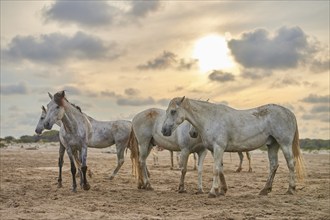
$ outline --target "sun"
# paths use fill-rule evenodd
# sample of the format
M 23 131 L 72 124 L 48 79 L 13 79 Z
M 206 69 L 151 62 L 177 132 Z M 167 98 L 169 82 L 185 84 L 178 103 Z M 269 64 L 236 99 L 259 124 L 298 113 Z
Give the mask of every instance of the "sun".
M 230 68 L 234 66 L 233 62 L 229 54 L 229 50 L 227 44 L 227 42 L 225 38 L 219 35 L 208 35 L 196 41 L 195 46 L 194 44 L 193 58 L 198 59 L 199 67 L 202 72 L 207 72 L 211 70 L 217 70 Z

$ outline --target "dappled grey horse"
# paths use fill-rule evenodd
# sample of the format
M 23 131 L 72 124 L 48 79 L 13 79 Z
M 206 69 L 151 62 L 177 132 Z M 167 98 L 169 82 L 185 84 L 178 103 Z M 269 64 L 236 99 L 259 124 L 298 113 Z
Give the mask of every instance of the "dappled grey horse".
M 182 123 L 187 120 L 194 126 L 203 141 L 204 145 L 213 151 L 214 160 L 213 179 L 212 187 L 209 193 L 209 197 L 214 197 L 225 194 L 227 190 L 227 186 L 223 171 L 223 155 L 225 151 L 250 151 L 258 148 L 264 145 L 268 146 L 268 154 L 270 166 L 270 172 L 266 184 L 259 194 L 266 195 L 272 190 L 272 185 L 278 165 L 278 151 L 281 147 L 289 169 L 289 183 L 288 194 L 293 194 L 296 186 L 295 177 L 295 168 L 298 178 L 303 178 L 305 173 L 302 155 L 300 151 L 298 128 L 295 116 L 291 111 L 281 106 L 273 104 L 266 105 L 251 109 L 245 110 L 237 110 L 224 105 L 218 105 L 207 102 L 194 100 L 183 97 L 184 98 L 173 98 L 170 102 L 166 111 L 166 116 L 162 128 L 162 132 L 164 136 L 170 136 L 178 127 Z M 220 193 L 219 190 L 219 179 L 221 184 Z
M 110 177 L 110 180 L 114 178 L 123 164 L 124 162 L 124 152 L 128 145 L 128 140 L 132 127 L 130 121 L 118 120 L 120 121 L 108 121 L 100 122 L 96 120 L 84 113 L 87 116 L 91 123 L 93 128 L 97 127 L 102 128 L 102 124 L 107 126 L 103 126 L 103 130 L 109 133 L 108 140 L 109 145 L 100 143 L 94 146 L 87 146 L 90 148 L 105 148 L 114 144 L 116 144 L 117 161 L 117 165 L 115 169 Z M 64 156 L 65 148 L 60 140 L 59 156 L 58 163 L 59 168 L 58 187 L 62 187 L 62 168 L 64 160 Z M 36 134 L 41 134 L 44 129 L 44 121 L 47 111 L 43 105 L 42 107 L 42 112 L 39 120 L 35 130 Z M 62 123 L 63 122 L 59 121 L 55 123 L 60 127 L 62 127 Z M 80 107 L 73 104 L 79 111 L 81 111 Z M 88 169 L 89 173 L 88 173 L 91 178 L 91 171 L 92 170 Z M 97 129 L 93 129 L 94 133 Z M 48 95 L 52 98 L 51 94 Z M 132 156 L 130 160 L 133 160 Z
M 151 108 L 137 114 L 132 121 L 133 129 L 139 145 L 140 165 L 138 188 L 145 189 L 152 189 L 149 178 L 146 162 L 146 160 L 153 146 L 158 145 L 165 149 L 172 151 L 181 151 L 180 165 L 181 169 L 181 176 L 179 186 L 179 192 L 185 192 L 184 180 L 187 170 L 187 163 L 189 154 L 195 152 L 198 154 L 198 192 L 203 192 L 202 181 L 202 177 L 203 161 L 206 155 L 207 150 L 198 139 L 190 137 L 189 132 L 191 125 L 187 122 L 183 123 L 172 136 L 168 137 L 163 136 L 161 132 L 161 127 L 165 117 L 165 111 L 161 109 Z
M 47 113 L 44 122 L 44 128 L 49 129 L 59 120 L 63 121 L 60 131 L 60 141 L 67 150 L 70 159 L 73 182 L 73 191 L 76 191 L 76 184 L 75 175 L 76 171 L 74 161 L 78 164 L 81 162 L 82 178 L 82 186 L 87 191 L 90 187 L 86 179 L 87 161 L 87 147 L 98 148 L 104 148 L 116 144 L 118 161 L 117 166 L 110 178 L 112 179 L 116 174 L 122 165 L 123 163 L 124 151 L 127 146 L 131 149 L 131 156 L 135 160 L 134 164 L 138 164 L 138 151 L 137 147 L 129 145 L 131 134 L 131 122 L 122 120 L 109 122 L 103 121 L 98 121 L 83 113 L 66 99 L 64 91 L 55 94 L 47 106 Z M 80 160 L 78 161 L 72 156 L 78 151 L 80 155 Z
M 64 161 L 64 157 L 65 149 L 64 145 L 63 145 L 60 140 L 59 156 L 58 163 L 59 170 L 58 183 L 58 188 L 61 188 L 62 186 L 62 168 Z M 42 106 L 42 110 L 41 115 L 38 122 L 36 127 L 35 132 L 39 135 L 43 132 L 44 128 L 44 120 L 47 112 L 44 106 Z M 56 124 L 60 127 L 62 126 L 62 122 L 61 121 L 57 121 Z

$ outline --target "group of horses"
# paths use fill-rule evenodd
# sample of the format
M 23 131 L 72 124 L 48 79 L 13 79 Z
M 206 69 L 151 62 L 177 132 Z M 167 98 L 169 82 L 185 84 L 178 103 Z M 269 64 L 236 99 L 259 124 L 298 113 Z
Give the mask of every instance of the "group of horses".
M 171 100 L 166 111 L 161 109 L 151 108 L 136 114 L 131 121 L 124 120 L 110 121 L 98 121 L 82 112 L 79 107 L 69 102 L 63 90 L 53 95 L 49 93 L 50 101 L 47 105 L 47 109 L 42 106 L 42 113 L 35 132 L 41 134 L 44 129 L 51 129 L 55 123 L 60 126 L 59 136 L 60 140 L 59 161 L 59 171 L 58 186 L 62 187 L 62 173 L 63 157 L 65 150 L 69 156 L 72 176 L 72 189 L 75 193 L 77 189 L 76 177 L 77 167 L 80 175 L 80 185 L 85 191 L 90 189 L 86 174 L 87 170 L 87 148 L 104 148 L 115 144 L 117 151 L 117 166 L 109 179 L 113 179 L 124 162 L 124 152 L 127 147 L 131 152 L 132 167 L 137 177 L 139 189 L 151 189 L 150 177 L 146 162 L 147 157 L 154 146 L 160 146 L 170 151 L 180 151 L 180 164 L 181 174 L 178 192 L 185 192 L 184 180 L 186 175 L 188 158 L 191 153 L 198 153 L 198 192 L 203 194 L 202 178 L 203 162 L 208 150 L 210 150 L 214 159 L 213 178 L 212 188 L 209 193 L 209 197 L 215 197 L 226 193 L 227 187 L 223 171 L 223 152 L 247 152 L 266 145 L 268 149 L 270 172 L 266 184 L 259 194 L 266 195 L 271 191 L 273 181 L 278 165 L 278 149 L 282 149 L 289 171 L 289 183 L 288 194 L 293 194 L 296 184 L 295 170 L 298 177 L 303 179 L 304 173 L 303 160 L 299 145 L 299 137 L 296 119 L 291 111 L 279 105 L 270 104 L 247 110 L 237 110 L 224 105 L 184 98 L 175 98 Z

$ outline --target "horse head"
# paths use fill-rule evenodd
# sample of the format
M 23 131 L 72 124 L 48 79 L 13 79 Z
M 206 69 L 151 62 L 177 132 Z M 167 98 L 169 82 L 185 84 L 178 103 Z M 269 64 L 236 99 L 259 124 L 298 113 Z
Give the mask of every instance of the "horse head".
M 44 120 L 47 112 L 44 106 L 41 107 L 42 111 L 42 112 L 37 125 L 35 131 L 38 135 L 40 135 L 44 129 Z
M 44 121 L 44 128 L 50 130 L 55 123 L 63 118 L 65 112 L 63 104 L 65 99 L 65 92 L 63 91 L 59 92 L 58 92 L 53 96 L 49 93 L 48 93 L 51 99 L 51 100 L 47 105 L 47 110 L 48 108 Z
M 176 98 L 172 99 L 166 111 L 166 115 L 162 128 L 162 134 L 165 136 L 171 136 L 172 132 L 185 120 L 185 115 L 181 105 L 185 100 L 185 96 L 182 98 Z

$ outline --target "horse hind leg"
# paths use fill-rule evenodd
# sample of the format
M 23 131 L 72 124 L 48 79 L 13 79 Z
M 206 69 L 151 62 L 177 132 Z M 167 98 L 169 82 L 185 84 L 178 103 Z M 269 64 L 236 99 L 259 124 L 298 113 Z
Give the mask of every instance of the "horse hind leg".
M 295 173 L 295 161 L 294 161 L 292 149 L 290 145 L 282 145 L 281 147 L 285 158 L 286 160 L 289 171 L 289 187 L 286 193 L 286 194 L 290 194 L 290 195 L 294 194 L 295 188 L 296 190 Z
M 251 157 L 250 152 L 246 152 L 246 154 L 248 161 L 249 165 L 249 169 L 248 172 L 252 172 L 251 159 Z
M 237 172 L 241 172 L 242 168 L 242 165 L 244 156 L 242 152 L 238 152 L 239 157 L 240 161 L 239 165 L 236 171 Z
M 125 146 L 126 148 L 125 144 L 121 144 L 121 143 L 116 145 L 117 149 L 117 165 L 115 169 L 110 177 L 110 180 L 113 180 L 116 175 L 124 163 L 124 156 Z
M 278 166 L 278 153 L 279 145 L 276 143 L 274 143 L 268 146 L 268 155 L 270 167 L 269 167 L 270 169 L 269 176 L 266 183 L 264 187 L 260 192 L 259 195 L 268 195 L 268 193 L 272 191 L 272 186 L 273 182 Z

